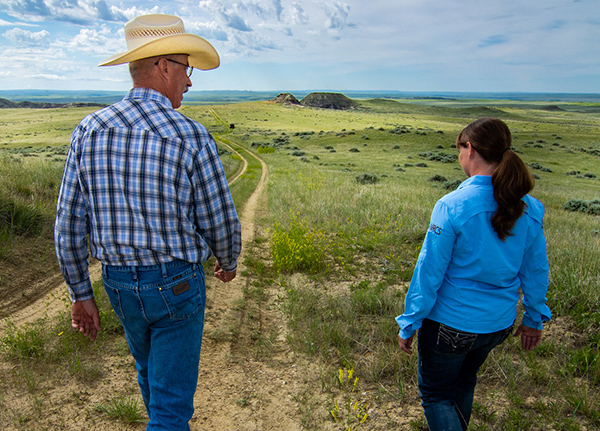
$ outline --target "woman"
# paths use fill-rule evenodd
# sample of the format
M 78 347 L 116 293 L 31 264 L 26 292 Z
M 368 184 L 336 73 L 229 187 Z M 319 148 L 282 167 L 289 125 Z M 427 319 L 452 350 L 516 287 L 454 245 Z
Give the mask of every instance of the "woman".
M 534 181 L 525 164 L 511 149 L 511 134 L 506 124 L 499 119 L 483 118 L 472 123 L 459 133 L 456 143 L 459 153 L 459 163 L 468 177 L 457 190 L 441 198 L 434 207 L 429 228 L 423 244 L 406 298 L 404 314 L 395 319 L 401 328 L 398 339 L 401 350 L 411 355 L 414 334 L 418 329 L 419 372 L 419 390 L 426 419 L 431 430 L 466 430 L 470 418 L 477 372 L 492 349 L 508 337 L 514 325 L 520 287 L 523 293 L 524 317 L 514 336 L 520 336 L 523 349 L 532 350 L 541 342 L 543 322 L 552 317 L 545 298 L 548 286 L 548 262 L 542 224 L 544 209 L 541 203 L 527 194 L 534 187 Z

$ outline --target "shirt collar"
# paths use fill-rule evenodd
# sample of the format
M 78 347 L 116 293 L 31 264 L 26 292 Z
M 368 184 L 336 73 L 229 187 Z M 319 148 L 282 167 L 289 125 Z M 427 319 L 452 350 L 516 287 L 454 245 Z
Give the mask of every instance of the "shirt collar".
M 492 186 L 492 178 L 491 176 L 481 175 L 476 175 L 467 179 L 460 184 L 459 189 L 470 185 L 479 186 Z
M 124 98 L 124 100 L 129 99 L 147 99 L 155 101 L 168 107 L 168 108 L 172 108 L 172 105 L 170 101 L 166 96 L 159 92 L 153 89 L 149 88 L 141 87 L 132 88 L 129 92 Z

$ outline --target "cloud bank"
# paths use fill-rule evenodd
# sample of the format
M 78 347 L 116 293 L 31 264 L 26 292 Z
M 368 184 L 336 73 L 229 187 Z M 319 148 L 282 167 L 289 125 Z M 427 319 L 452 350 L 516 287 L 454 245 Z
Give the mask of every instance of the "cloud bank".
M 19 58 L 7 70 L 14 78 L 0 85 L 18 85 L 17 78 L 34 65 L 41 67 L 35 58 L 43 48 L 43 68 L 39 75 L 62 76 L 86 86 L 93 80 L 107 85 L 106 70 L 99 71 L 95 65 L 105 57 L 126 49 L 121 27 L 131 18 L 144 13 L 170 13 L 182 16 L 187 30 L 206 38 L 216 46 L 223 63 L 218 72 L 201 75 L 207 84 L 223 89 L 267 89 L 271 88 L 362 89 L 399 89 L 425 91 L 575 91 L 600 92 L 600 3 L 596 0 L 544 0 L 489 2 L 474 0 L 248 0 L 159 0 L 150 4 L 136 0 L 0 0 L 0 55 Z M 127 83 L 127 73 L 119 70 L 112 80 Z

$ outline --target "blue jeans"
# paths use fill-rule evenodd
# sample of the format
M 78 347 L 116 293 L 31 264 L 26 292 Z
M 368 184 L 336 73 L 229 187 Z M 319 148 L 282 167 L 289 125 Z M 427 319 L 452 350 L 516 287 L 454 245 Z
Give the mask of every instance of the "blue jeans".
M 483 334 L 470 333 L 458 330 L 431 320 L 425 319 L 418 335 L 419 364 L 418 368 L 419 394 L 430 431 L 463 431 L 467 429 L 471 414 L 474 390 L 477 380 L 477 372 L 493 348 L 502 343 L 511 333 L 512 327 L 493 333 Z
M 113 308 L 123 325 L 130 350 L 136 362 L 138 381 L 149 418 L 147 430 L 189 430 L 189 421 L 194 413 L 193 400 L 197 385 L 199 360 L 204 322 L 204 311 L 206 299 L 203 266 L 180 261 L 174 261 L 165 264 L 145 267 L 103 266 L 103 283 Z

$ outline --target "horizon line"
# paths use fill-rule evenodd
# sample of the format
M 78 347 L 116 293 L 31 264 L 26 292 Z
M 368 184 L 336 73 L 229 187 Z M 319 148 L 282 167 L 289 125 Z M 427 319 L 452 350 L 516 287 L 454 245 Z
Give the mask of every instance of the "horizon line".
M 342 93 L 346 92 L 373 93 L 399 93 L 422 94 L 524 94 L 562 94 L 585 95 L 595 95 L 600 96 L 600 92 L 550 91 L 518 91 L 514 90 L 496 91 L 466 90 L 462 91 L 454 90 L 405 90 L 389 89 L 367 90 L 345 89 L 341 90 L 325 89 L 305 89 L 283 90 L 274 89 L 268 90 L 241 90 L 237 89 L 215 90 L 206 89 L 204 90 L 190 90 L 185 94 L 196 93 L 219 92 L 273 93 L 314 92 L 321 92 Z M 74 93 L 77 92 L 89 92 L 120 93 L 127 92 L 130 90 L 106 90 L 92 89 L 76 90 L 54 89 L 30 89 L 23 88 L 19 89 L 0 89 L 0 92 L 32 92 L 36 91 Z

